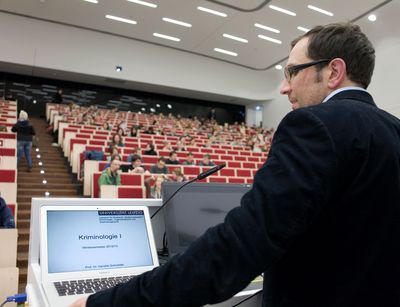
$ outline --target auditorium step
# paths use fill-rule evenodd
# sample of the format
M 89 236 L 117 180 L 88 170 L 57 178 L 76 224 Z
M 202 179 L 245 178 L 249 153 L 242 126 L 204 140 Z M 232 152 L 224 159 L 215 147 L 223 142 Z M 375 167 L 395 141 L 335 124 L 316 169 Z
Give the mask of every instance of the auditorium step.
M 46 128 L 47 124 L 45 120 L 40 118 L 29 118 L 35 129 L 39 139 L 38 144 L 39 152 L 33 147 L 32 154 L 33 167 L 31 172 L 27 172 L 27 164 L 24 157 L 18 167 L 17 184 L 17 197 L 18 209 L 17 213 L 18 243 L 17 265 L 19 268 L 19 292 L 25 292 L 27 276 L 27 268 L 29 245 L 29 238 L 31 211 L 31 205 L 32 197 L 45 197 L 45 192 L 49 192 L 51 197 L 59 198 L 64 197 L 72 198 L 83 197 L 77 192 L 82 190 L 82 184 L 77 182 L 76 175 L 71 173 L 71 169 L 67 160 L 63 154 L 61 148 L 51 146 L 53 140 L 51 135 L 47 133 Z M 44 169 L 44 174 L 39 173 Z M 43 184 L 44 179 L 47 183 Z M 42 161 L 42 165 L 38 164 Z

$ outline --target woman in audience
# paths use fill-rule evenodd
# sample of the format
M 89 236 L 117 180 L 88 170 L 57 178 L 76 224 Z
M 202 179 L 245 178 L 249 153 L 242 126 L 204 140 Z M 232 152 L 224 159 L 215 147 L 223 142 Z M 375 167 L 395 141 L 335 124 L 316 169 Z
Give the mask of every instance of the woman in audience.
M 187 181 L 187 180 L 182 171 L 178 168 L 177 168 L 173 170 L 171 174 L 172 174 L 172 178 L 171 176 L 172 181 L 179 182 L 183 182 Z
M 116 146 L 120 147 L 124 147 L 124 143 L 123 143 L 121 135 L 120 135 L 117 133 L 113 135 L 112 140 L 110 144 L 110 147 Z
M 155 181 L 154 186 L 150 188 L 150 197 L 152 198 L 161 199 L 162 197 L 162 184 L 165 180 L 165 177 L 162 175 L 160 175 L 156 177 Z
M 111 127 L 109 123 L 108 122 L 104 122 L 102 126 L 103 129 L 109 131 L 111 130 Z
M 136 126 L 133 125 L 130 130 L 129 135 L 131 137 L 138 137 L 138 134 L 139 132 Z
M 34 128 L 28 120 L 28 115 L 26 111 L 21 110 L 19 115 L 19 119 L 16 124 L 12 127 L 11 131 L 17 133 L 17 160 L 19 165 L 20 160 L 24 153 L 28 164 L 28 172 L 32 172 L 32 163 L 31 152 L 33 136 L 36 134 Z

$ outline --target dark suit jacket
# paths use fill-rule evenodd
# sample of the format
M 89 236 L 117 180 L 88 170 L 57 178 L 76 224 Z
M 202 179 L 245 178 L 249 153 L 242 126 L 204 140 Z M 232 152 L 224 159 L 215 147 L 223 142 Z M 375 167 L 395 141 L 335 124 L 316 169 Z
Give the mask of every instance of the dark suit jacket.
M 224 223 L 209 230 L 183 254 L 174 258 L 161 267 L 138 277 L 125 284 L 89 297 L 87 306 L 188 306 L 192 307 L 225 300 L 243 288 L 258 274 L 265 271 L 264 294 L 264 307 L 314 307 L 400 306 L 400 123 L 398 119 L 377 108 L 370 95 L 365 92 L 352 90 L 338 93 L 326 103 L 290 112 L 282 121 L 274 137 L 269 158 L 255 176 L 253 187 L 242 199 L 241 206 L 228 213 Z

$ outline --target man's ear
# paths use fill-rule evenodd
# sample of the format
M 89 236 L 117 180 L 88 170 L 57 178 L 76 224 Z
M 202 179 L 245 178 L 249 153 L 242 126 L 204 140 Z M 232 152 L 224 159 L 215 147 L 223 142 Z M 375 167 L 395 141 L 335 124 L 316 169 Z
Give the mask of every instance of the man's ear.
M 338 88 L 339 87 L 344 83 L 347 78 L 347 69 L 346 64 L 344 60 L 340 58 L 335 58 L 329 63 L 329 67 L 330 71 L 328 78 L 328 87 L 333 90 Z

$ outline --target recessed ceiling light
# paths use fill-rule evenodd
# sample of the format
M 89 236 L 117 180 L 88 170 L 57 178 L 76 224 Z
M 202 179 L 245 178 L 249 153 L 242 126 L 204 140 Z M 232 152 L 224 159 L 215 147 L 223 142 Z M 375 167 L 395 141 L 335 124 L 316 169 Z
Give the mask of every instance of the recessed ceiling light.
M 238 41 L 244 43 L 248 43 L 248 41 L 249 40 L 245 39 L 239 37 L 228 34 L 223 34 L 223 37 Z
M 227 14 L 226 14 L 222 12 L 217 11 L 210 9 L 200 6 L 197 7 L 198 10 L 212 14 L 223 17 L 227 17 Z
M 269 5 L 269 8 L 291 16 L 296 16 L 296 13 L 293 12 L 282 8 L 278 7 L 274 5 Z
M 160 108 L 160 104 L 156 104 L 156 107 L 159 108 Z
M 122 22 L 132 24 L 137 24 L 137 22 L 133 20 L 128 19 L 115 16 L 111 15 L 105 15 L 106 18 L 111 19 L 113 20 Z
M 167 22 L 179 25 L 186 27 L 192 27 L 192 25 L 188 23 L 180 21 L 165 17 L 163 17 L 162 20 Z
M 145 111 L 147 109 L 143 107 L 142 106 L 141 111 Z
M 279 65 L 275 65 L 275 67 L 277 70 L 281 70 L 283 68 L 282 65 L 278 64 Z
M 368 16 L 368 20 L 372 22 L 376 21 L 377 18 L 376 15 L 372 14 Z
M 312 5 L 308 5 L 306 6 L 310 9 L 326 15 L 328 16 L 332 16 L 334 15 L 333 13 L 317 7 Z
M 257 112 L 258 111 L 262 109 L 261 108 L 258 104 L 256 107 Z
M 308 32 L 310 29 L 300 26 L 298 26 L 297 29 L 304 32 Z
M 280 30 L 270 27 L 257 23 L 255 23 L 254 26 L 274 33 L 280 33 Z
M 229 55 L 233 56 L 237 56 L 238 54 L 234 52 L 218 48 L 214 48 L 214 51 Z
M 153 36 L 169 40 L 178 42 L 182 39 L 178 38 L 171 36 L 158 33 L 153 33 Z
M 116 66 L 115 69 L 117 72 L 121 72 L 123 70 L 122 66 Z
M 168 109 L 172 109 L 172 105 L 170 104 L 167 105 Z
M 278 44 L 282 44 L 282 41 L 266 36 L 262 35 L 258 35 L 259 38 L 272 42 Z
M 128 0 L 126 1 L 134 3 L 149 7 L 153 8 L 157 8 L 157 5 L 149 2 L 138 0 Z
M 50 192 L 47 191 L 43 194 L 45 194 L 45 196 L 50 196 Z
M 83 1 L 97 4 L 98 2 L 98 0 L 85 0 Z

